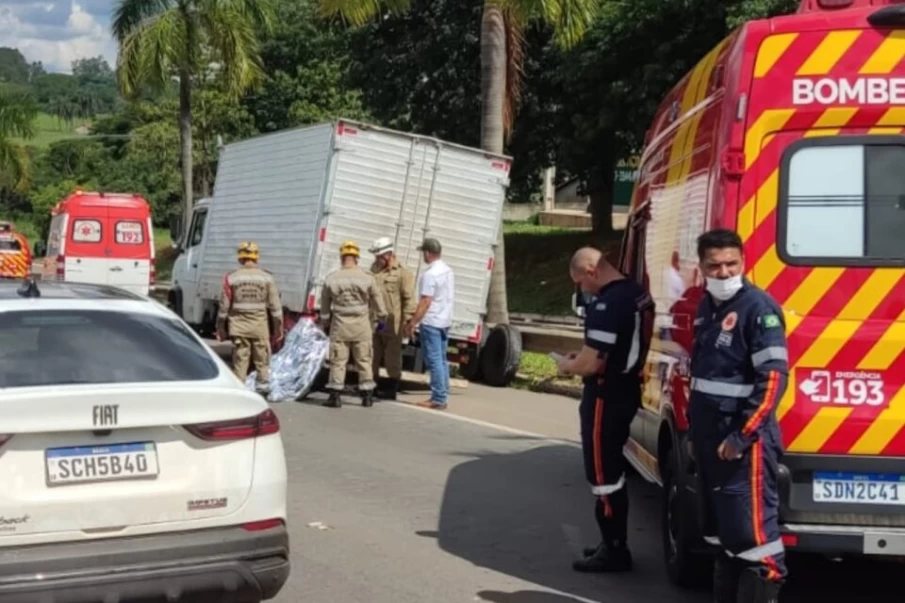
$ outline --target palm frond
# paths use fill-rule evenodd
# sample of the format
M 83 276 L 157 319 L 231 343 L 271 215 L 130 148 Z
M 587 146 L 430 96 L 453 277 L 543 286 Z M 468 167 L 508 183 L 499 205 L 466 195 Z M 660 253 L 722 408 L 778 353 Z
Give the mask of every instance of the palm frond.
M 535 20 L 541 20 L 552 28 L 554 39 L 561 48 L 567 49 L 576 45 L 590 28 L 596 19 L 601 7 L 606 4 L 608 0 L 485 0 L 489 4 L 497 5 L 505 12 L 511 12 L 518 15 L 523 24 Z
M 23 93 L 5 93 L 0 95 L 0 140 L 9 137 L 29 138 L 35 134 L 33 124 L 37 113 L 37 109 L 31 96 Z
M 201 30 L 206 34 L 205 42 L 214 50 L 221 68 L 222 81 L 228 94 L 233 97 L 237 97 L 250 87 L 254 86 L 263 79 L 264 69 L 259 55 L 258 22 L 249 16 L 241 2 L 210 2 L 206 8 L 200 15 Z
M 319 0 L 319 13 L 325 17 L 334 17 L 338 16 L 354 26 L 360 26 L 378 17 L 385 10 L 397 14 L 407 11 L 411 4 L 411 0 Z
M 187 59 L 187 38 L 185 24 L 178 9 L 172 8 L 164 12 L 148 17 L 127 33 L 121 41 L 117 61 L 117 75 L 121 91 L 125 97 L 132 98 L 145 86 L 158 90 L 165 88 L 175 67 L 184 63 Z
M 0 138 L 0 175 L 2 175 L 3 184 L 9 185 L 15 190 L 19 192 L 25 191 L 28 187 L 30 183 L 31 173 L 31 166 L 28 154 L 24 147 L 10 142 Z
M 111 25 L 111 30 L 115 39 L 122 44 L 129 35 L 146 21 L 177 6 L 175 0 L 119 0 L 114 10 Z

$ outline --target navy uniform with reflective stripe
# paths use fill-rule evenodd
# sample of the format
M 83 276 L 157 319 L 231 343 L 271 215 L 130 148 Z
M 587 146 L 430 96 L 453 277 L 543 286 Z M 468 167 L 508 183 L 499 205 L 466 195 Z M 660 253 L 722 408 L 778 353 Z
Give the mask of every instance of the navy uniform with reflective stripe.
M 615 549 L 625 548 L 627 535 L 628 496 L 625 486 L 625 462 L 623 448 L 629 436 L 630 424 L 641 403 L 641 374 L 650 344 L 654 313 L 654 304 L 648 292 L 635 281 L 627 278 L 607 283 L 586 306 L 585 345 L 597 351 L 604 364 L 599 374 L 585 378 L 580 410 L 581 430 L 586 475 L 596 499 L 595 511 L 605 546 Z
M 746 280 L 741 290 L 728 301 L 717 303 L 706 294 L 699 306 L 695 324 L 695 339 L 691 369 L 692 377 L 689 410 L 690 434 L 703 492 L 705 533 L 707 542 L 720 545 L 730 557 L 758 568 L 762 578 L 780 582 L 785 576 L 784 552 L 779 529 L 779 499 L 777 489 L 778 464 L 783 451 L 775 410 L 787 386 L 788 356 L 783 315 L 778 305 L 769 295 Z M 742 454 L 741 458 L 730 461 L 719 460 L 717 449 L 727 438 Z

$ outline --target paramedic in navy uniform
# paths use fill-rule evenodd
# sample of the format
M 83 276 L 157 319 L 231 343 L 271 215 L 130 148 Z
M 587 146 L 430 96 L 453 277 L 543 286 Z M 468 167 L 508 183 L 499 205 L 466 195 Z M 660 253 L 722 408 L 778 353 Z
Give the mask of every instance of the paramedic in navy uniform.
M 691 395 L 689 403 L 690 453 L 696 461 L 703 495 L 705 540 L 723 549 L 715 561 L 714 594 L 716 603 L 774 603 L 787 573 L 784 561 L 784 549 L 779 531 L 778 464 L 783 451 L 775 410 L 787 384 L 788 356 L 783 315 L 777 303 L 767 293 L 745 280 L 741 238 L 735 231 L 717 229 L 702 234 L 698 240 L 698 255 L 708 294 L 701 301 L 694 324 L 695 335 L 691 369 Z
M 627 544 L 627 522 L 629 502 L 626 486 L 626 461 L 623 455 L 623 448 L 629 436 L 630 425 L 641 403 L 641 372 L 646 360 L 653 326 L 654 306 L 651 296 L 642 285 L 622 274 L 594 248 L 584 248 L 576 252 L 570 263 L 570 277 L 590 298 L 586 308 L 584 347 L 580 351 L 558 359 L 558 367 L 563 373 L 583 376 L 583 393 L 579 409 L 585 470 L 595 501 L 595 514 L 602 537 L 600 546 L 585 551 L 585 558 L 573 564 L 574 570 L 584 572 L 620 572 L 632 570 L 632 560 Z

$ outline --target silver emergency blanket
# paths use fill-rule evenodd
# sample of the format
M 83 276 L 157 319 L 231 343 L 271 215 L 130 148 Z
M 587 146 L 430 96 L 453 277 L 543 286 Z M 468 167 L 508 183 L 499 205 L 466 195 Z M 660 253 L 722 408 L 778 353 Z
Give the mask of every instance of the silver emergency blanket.
M 281 402 L 299 400 L 309 393 L 319 372 L 323 368 L 329 347 L 329 338 L 313 321 L 302 319 L 287 334 L 282 348 L 272 356 L 270 364 L 270 393 L 267 398 L 269 402 Z M 249 390 L 255 391 L 256 372 L 252 372 L 247 378 L 245 384 Z

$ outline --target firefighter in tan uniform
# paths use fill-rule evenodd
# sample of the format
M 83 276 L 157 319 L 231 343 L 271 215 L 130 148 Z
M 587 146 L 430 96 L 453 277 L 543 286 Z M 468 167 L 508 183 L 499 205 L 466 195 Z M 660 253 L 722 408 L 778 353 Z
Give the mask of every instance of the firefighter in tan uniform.
M 359 267 L 360 250 L 355 242 L 343 242 L 339 252 L 343 268 L 328 275 L 323 286 L 320 306 L 322 323 L 328 326 L 330 340 L 330 374 L 327 389 L 330 394 L 325 406 L 340 407 L 342 403 L 341 394 L 345 386 L 346 369 L 350 356 L 354 359 L 363 407 L 373 406 L 373 391 L 376 385 L 373 378 L 372 366 L 373 358 L 373 334 L 376 326 L 382 329 L 386 316 L 386 311 L 374 278 Z
M 395 401 L 402 373 L 402 363 L 403 327 L 413 316 L 417 303 L 415 296 L 415 277 L 413 273 L 400 264 L 395 256 L 393 242 L 388 236 L 377 239 L 369 250 L 375 257 L 375 261 L 371 268 L 387 312 L 385 327 L 374 334 L 374 347 L 373 370 L 378 382 L 377 398 Z M 379 369 L 382 361 L 385 365 L 389 378 L 385 381 L 379 378 Z
M 253 361 L 256 369 L 256 390 L 265 395 L 269 392 L 269 366 L 271 354 L 271 332 L 277 341 L 282 340 L 282 309 L 278 290 L 272 275 L 258 266 L 260 253 L 258 245 L 253 242 L 241 242 L 238 248 L 238 259 L 241 267 L 225 276 L 219 306 L 217 321 L 217 332 L 219 340 L 229 337 L 233 345 L 233 369 L 238 378 L 244 382 L 248 373 L 249 361 Z

